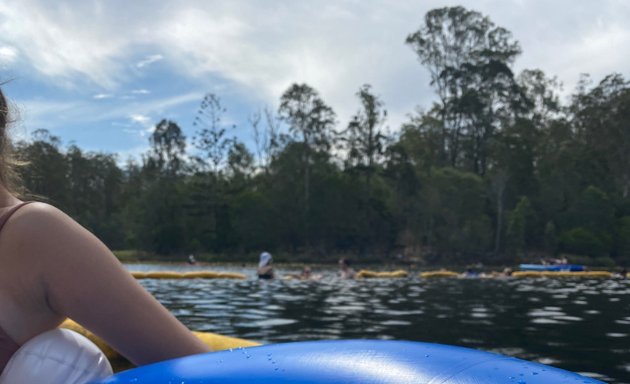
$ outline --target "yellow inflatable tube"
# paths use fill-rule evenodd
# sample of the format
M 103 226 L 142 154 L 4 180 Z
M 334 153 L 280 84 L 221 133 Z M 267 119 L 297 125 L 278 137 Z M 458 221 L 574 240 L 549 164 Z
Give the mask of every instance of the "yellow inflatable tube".
M 613 278 L 613 273 L 605 271 L 593 271 L 571 272 L 559 272 L 537 271 L 517 271 L 512 274 L 513 277 L 522 278 L 589 278 Z
M 423 279 L 432 278 L 449 278 L 458 277 L 459 273 L 451 271 L 445 270 L 439 270 L 437 271 L 430 271 L 422 272 L 418 275 Z
M 234 348 L 258 346 L 260 343 L 248 340 L 225 336 L 213 333 L 199 332 L 193 332 L 197 337 L 214 351 L 225 350 Z M 102 339 L 75 322 L 67 318 L 60 327 L 72 330 L 85 336 L 86 337 L 99 347 L 110 361 L 120 359 L 124 359 L 119 353 L 112 348 L 104 341 Z
M 399 270 L 387 272 L 381 272 L 366 270 L 360 270 L 356 275 L 357 278 L 404 278 L 408 276 L 407 271 L 403 270 Z
M 134 271 L 130 273 L 137 279 L 213 279 L 246 279 L 245 275 L 238 273 L 226 272 L 204 271 L 181 272 L 165 271 L 141 272 Z

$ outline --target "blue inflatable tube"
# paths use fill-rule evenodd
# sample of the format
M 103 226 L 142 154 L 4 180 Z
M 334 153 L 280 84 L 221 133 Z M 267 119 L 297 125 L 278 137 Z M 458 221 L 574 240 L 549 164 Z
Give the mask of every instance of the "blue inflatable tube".
M 584 265 L 563 264 L 555 265 L 531 264 L 520 264 L 519 269 L 523 271 L 548 271 L 553 272 L 564 271 L 575 272 L 584 271 Z
M 602 382 L 560 369 L 505 356 L 458 347 L 418 342 L 354 340 L 350 341 L 324 341 L 278 344 L 197 355 L 163 362 L 122 372 L 98 383 L 103 384 L 205 384 L 216 383 L 234 384 L 255 383 L 288 383 L 311 384 L 336 383 L 361 384 L 476 384 L 480 383 L 541 384 L 589 384 Z

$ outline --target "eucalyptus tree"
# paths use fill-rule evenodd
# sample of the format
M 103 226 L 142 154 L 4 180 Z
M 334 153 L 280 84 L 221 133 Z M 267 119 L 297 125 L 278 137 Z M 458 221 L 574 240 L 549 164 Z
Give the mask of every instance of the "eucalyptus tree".
M 27 191 L 45 197 L 54 204 L 59 206 L 64 209 L 68 208 L 67 178 L 68 166 L 65 156 L 61 147 L 61 142 L 60 138 L 54 135 L 50 131 L 43 129 L 37 129 L 32 134 L 31 141 L 22 141 L 17 143 L 16 151 L 18 156 L 28 162 L 28 166 L 21 168 L 20 173 L 25 185 Z
M 385 123 L 387 116 L 383 101 L 376 95 L 371 92 L 371 86 L 366 84 L 360 88 L 356 94 L 361 104 L 361 108 L 357 112 L 351 119 L 345 132 L 344 139 L 346 141 L 347 153 L 347 166 L 358 170 L 365 175 L 365 182 L 368 190 L 372 179 L 378 165 L 383 159 L 384 152 L 387 144 L 388 136 L 385 130 Z
M 227 176 L 229 176 L 229 184 L 232 191 L 243 189 L 246 185 L 246 183 L 250 176 L 253 172 L 255 167 L 254 156 L 241 141 L 236 140 L 228 151 L 227 170 Z
M 261 113 L 260 109 L 249 116 L 248 121 L 252 129 L 253 136 L 255 147 L 256 162 L 259 169 L 261 169 L 268 175 L 270 163 L 277 154 L 280 146 L 280 128 L 278 118 L 271 109 L 266 107 Z
M 185 165 L 186 145 L 186 139 L 182 130 L 177 123 L 163 118 L 155 127 L 150 137 L 151 151 L 147 160 L 155 167 L 163 173 L 169 176 L 175 176 L 183 170 Z
M 306 243 L 309 244 L 308 225 L 310 206 L 310 194 L 311 160 L 316 152 L 328 152 L 334 144 L 334 129 L 336 116 L 332 108 L 326 104 L 315 89 L 306 84 L 292 84 L 281 96 L 278 114 L 282 121 L 287 124 L 292 140 L 300 144 L 302 148 L 303 190 L 304 199 L 303 206 L 303 223 Z
M 142 198 L 134 200 L 136 205 L 136 214 L 140 217 L 141 224 L 137 229 L 137 240 L 145 248 L 160 254 L 174 253 L 180 250 L 185 243 L 186 233 L 184 226 L 183 199 L 182 182 L 186 165 L 186 138 L 178 124 L 170 120 L 162 119 L 156 126 L 149 138 L 150 148 L 145 156 L 141 172 L 141 188 Z
M 346 162 L 346 169 L 361 176 L 362 180 L 361 197 L 362 212 L 364 217 L 361 221 L 364 233 L 371 238 L 375 237 L 368 234 L 375 228 L 372 224 L 373 218 L 373 204 L 372 181 L 378 167 L 383 160 L 388 138 L 385 128 L 385 123 L 387 116 L 383 101 L 371 91 L 371 86 L 366 84 L 361 87 L 356 94 L 360 102 L 360 108 L 352 118 L 343 134 L 343 139 L 347 153 Z
M 605 77 L 601 82 L 591 89 L 581 89 L 574 97 L 571 107 L 571 121 L 575 127 L 579 140 L 594 152 L 595 161 L 603 162 L 601 170 L 610 174 L 615 187 L 619 190 L 622 198 L 626 199 L 630 198 L 630 122 L 630 83 L 621 74 L 612 74 Z M 597 179 L 591 182 L 596 183 Z
M 438 116 L 442 124 L 441 145 L 447 153 L 451 166 L 462 166 L 483 176 L 488 167 L 489 148 L 496 132 L 506 119 L 510 118 L 515 104 L 520 101 L 519 88 L 514 80 L 511 65 L 521 52 L 519 44 L 506 29 L 495 25 L 489 18 L 477 12 L 460 7 L 445 7 L 427 12 L 424 23 L 418 30 L 407 37 L 406 42 L 416 53 L 420 61 L 430 72 L 432 85 L 437 93 L 439 100 L 432 112 Z

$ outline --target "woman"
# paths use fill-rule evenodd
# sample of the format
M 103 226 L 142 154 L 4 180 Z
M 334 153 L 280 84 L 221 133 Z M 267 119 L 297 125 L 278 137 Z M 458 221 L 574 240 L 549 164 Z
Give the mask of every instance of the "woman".
M 7 130 L 9 115 L 7 101 L 0 89 L 0 372 L 19 347 L 34 337 L 59 326 L 66 317 L 71 318 L 101 337 L 133 363 L 139 365 L 209 351 L 207 347 L 139 285 L 102 242 L 61 211 L 47 204 L 35 202 L 24 202 L 16 197 L 16 181 Z
M 257 273 L 259 279 L 274 279 L 274 273 L 272 264 L 273 260 L 271 255 L 267 252 L 262 252 L 259 257 L 259 263 Z

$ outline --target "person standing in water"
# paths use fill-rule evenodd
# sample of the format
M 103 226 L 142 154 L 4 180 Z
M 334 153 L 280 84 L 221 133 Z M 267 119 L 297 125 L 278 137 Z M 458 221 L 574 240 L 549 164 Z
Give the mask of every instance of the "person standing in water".
M 38 336 L 57 332 L 56 328 L 67 318 L 71 318 L 102 338 L 134 364 L 143 365 L 160 361 L 209 351 L 208 347 L 199 340 L 148 292 L 139 284 L 104 244 L 90 232 L 60 210 L 48 204 L 21 200 L 19 180 L 15 169 L 19 166 L 12 154 L 12 146 L 6 130 L 10 119 L 7 101 L 0 89 L 0 309 L 0 370 L 3 382 L 27 382 L 6 378 L 12 369 L 5 369 L 9 363 L 13 366 L 19 365 L 20 347 L 28 341 L 34 341 Z M 58 383 L 58 369 L 44 374 L 39 382 Z M 37 356 L 46 360 L 51 347 L 42 344 Z M 76 356 L 70 349 L 66 356 Z M 22 365 L 34 365 L 23 361 Z
M 274 273 L 272 264 L 273 260 L 271 254 L 267 252 L 261 252 L 259 259 L 259 263 L 257 273 L 259 279 L 274 279 Z

